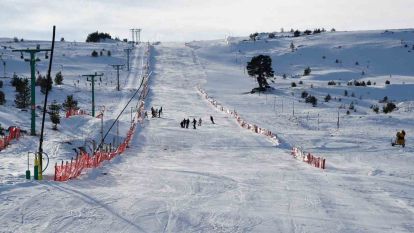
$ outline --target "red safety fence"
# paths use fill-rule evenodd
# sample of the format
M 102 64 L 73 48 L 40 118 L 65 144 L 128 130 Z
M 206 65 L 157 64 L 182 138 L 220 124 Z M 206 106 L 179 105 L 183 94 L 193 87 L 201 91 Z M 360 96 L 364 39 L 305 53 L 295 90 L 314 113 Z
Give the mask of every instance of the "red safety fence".
M 22 135 L 21 133 L 21 129 L 17 127 L 13 126 L 9 127 L 9 134 L 5 136 L 1 137 L 0 138 L 0 150 L 2 150 L 6 148 L 10 143 L 10 142 L 14 140 L 18 140 Z
M 326 159 L 321 157 L 317 157 L 313 155 L 310 153 L 306 153 L 302 150 L 296 147 L 293 147 L 291 153 L 293 157 L 297 159 L 307 163 L 317 168 L 325 169 Z
M 198 87 L 198 90 L 203 97 L 216 108 L 221 111 L 228 114 L 234 118 L 235 118 L 238 123 L 241 127 L 249 130 L 255 133 L 263 135 L 267 137 L 273 142 L 279 145 L 279 141 L 276 134 L 269 130 L 258 126 L 257 125 L 248 123 L 246 120 L 242 119 L 240 115 L 234 109 L 233 111 L 226 108 L 221 104 L 213 98 L 209 97 L 205 90 L 201 89 L 203 88 Z
M 118 155 L 123 153 L 129 145 L 136 128 L 136 123 L 134 122 L 128 132 L 127 136 L 124 141 L 120 144 L 116 150 L 108 152 L 98 151 L 94 152 L 92 156 L 86 152 L 82 151 L 79 156 L 78 154 L 74 161 L 72 158 L 70 162 L 66 161 L 66 164 L 62 161 L 61 165 L 55 165 L 55 170 L 54 181 L 66 181 L 78 177 L 84 169 L 89 168 L 95 168 L 100 166 L 104 161 L 108 161 L 112 159 Z
M 77 109 L 69 109 L 66 113 L 66 118 L 68 118 L 72 116 L 81 115 L 89 115 L 85 110 Z
M 87 111 L 80 109 L 69 109 L 68 111 L 67 109 L 66 115 L 65 113 L 66 118 L 70 118 L 71 116 L 84 115 L 92 115 L 87 112 Z M 95 117 L 99 119 L 102 118 L 106 109 L 104 105 L 100 112 Z
M 81 175 L 83 170 L 89 168 L 95 168 L 100 166 L 104 161 L 108 161 L 121 154 L 125 152 L 126 149 L 129 145 L 132 139 L 136 129 L 138 123 L 143 123 L 144 119 L 145 109 L 145 100 L 147 96 L 149 90 L 148 86 L 148 82 L 150 74 L 149 70 L 149 66 L 146 66 L 143 87 L 139 100 L 136 107 L 138 110 L 135 115 L 128 131 L 126 137 L 122 143 L 113 151 L 108 152 L 100 151 L 96 151 L 91 155 L 86 152 L 82 151 L 75 159 L 72 158 L 70 162 L 68 161 L 65 163 L 62 161 L 61 165 L 55 164 L 55 170 L 54 181 L 67 181 L 75 178 Z

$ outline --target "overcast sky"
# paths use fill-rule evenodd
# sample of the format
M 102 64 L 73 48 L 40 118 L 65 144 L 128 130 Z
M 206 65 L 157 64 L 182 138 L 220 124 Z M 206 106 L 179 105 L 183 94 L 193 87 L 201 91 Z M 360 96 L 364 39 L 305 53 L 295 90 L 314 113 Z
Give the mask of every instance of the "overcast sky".
M 57 38 L 63 37 L 68 41 L 84 41 L 88 33 L 98 30 L 122 38 L 131 38 L 128 28 L 142 28 L 142 40 L 185 41 L 205 39 L 221 39 L 228 35 L 247 35 L 252 32 L 271 31 L 279 31 L 282 27 L 286 29 L 295 28 L 301 29 L 321 27 L 328 29 L 333 27 L 339 30 L 350 30 L 414 28 L 414 0 L 144 0 L 0 0 L 0 37 L 21 37 L 31 39 L 50 39 L 52 25 L 57 25 Z

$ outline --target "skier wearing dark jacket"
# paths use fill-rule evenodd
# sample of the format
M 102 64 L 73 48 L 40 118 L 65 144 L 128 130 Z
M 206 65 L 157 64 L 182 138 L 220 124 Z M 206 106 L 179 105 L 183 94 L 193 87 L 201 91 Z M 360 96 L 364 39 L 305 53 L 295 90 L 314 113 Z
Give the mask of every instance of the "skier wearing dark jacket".
M 193 129 L 196 129 L 197 120 L 194 118 L 192 122 L 193 124 Z
M 214 120 L 212 116 L 210 116 L 210 121 L 211 119 L 212 124 L 215 124 Z

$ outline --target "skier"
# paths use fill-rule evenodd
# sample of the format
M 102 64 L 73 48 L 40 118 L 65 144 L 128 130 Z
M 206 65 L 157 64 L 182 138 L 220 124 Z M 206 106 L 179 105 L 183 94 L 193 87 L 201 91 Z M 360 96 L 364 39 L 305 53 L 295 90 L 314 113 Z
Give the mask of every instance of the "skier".
M 181 128 L 184 128 L 184 121 L 186 120 L 182 120 L 180 123 Z
M 154 118 L 154 111 L 155 111 L 153 107 L 151 107 L 152 118 Z
M 201 126 L 202 122 L 202 119 L 200 118 L 199 117 L 198 126 Z
M 188 129 L 190 121 L 188 118 L 186 121 L 185 119 L 185 125 L 187 129 Z
M 148 118 L 148 112 L 146 110 L 145 113 L 144 118 Z
M 197 120 L 194 118 L 193 119 L 193 129 L 196 129 Z
M 210 121 L 211 119 L 212 124 L 215 124 L 214 120 L 212 116 L 210 116 Z
M 162 107 L 161 107 L 158 112 L 158 116 L 160 119 L 162 111 Z

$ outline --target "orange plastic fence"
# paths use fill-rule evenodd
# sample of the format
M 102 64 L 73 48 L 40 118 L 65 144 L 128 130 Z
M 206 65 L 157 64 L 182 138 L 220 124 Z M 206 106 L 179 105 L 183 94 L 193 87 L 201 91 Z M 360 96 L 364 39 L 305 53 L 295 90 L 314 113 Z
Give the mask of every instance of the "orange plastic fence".
M 241 127 L 249 130 L 255 133 L 263 135 L 267 137 L 272 141 L 277 144 L 279 144 L 279 141 L 276 134 L 269 130 L 264 128 L 262 128 L 254 124 L 249 123 L 243 119 L 241 117 L 235 110 L 233 111 L 226 108 L 221 104 L 213 98 L 209 97 L 205 90 L 201 89 L 203 88 L 198 87 L 198 90 L 204 98 L 216 108 L 221 111 L 230 115 L 235 118 L 238 123 Z
M 69 109 L 66 113 L 66 118 L 68 118 L 72 116 L 79 115 L 90 115 L 84 110 L 77 109 L 79 110 L 73 109 Z
M 8 135 L 1 138 L 0 139 L 0 150 L 2 150 L 6 148 L 10 143 L 10 142 L 14 140 L 18 140 L 21 136 L 22 135 L 21 132 L 20 128 L 13 126 L 11 127 L 9 127 L 9 133 Z
M 148 83 L 149 73 L 149 65 L 145 66 L 146 77 L 143 85 L 143 89 L 140 95 L 138 104 L 136 106 L 138 110 L 136 113 L 130 128 L 127 133 L 126 137 L 122 143 L 118 147 L 115 151 L 107 152 L 97 151 L 92 155 L 87 154 L 89 153 L 83 151 L 78 155 L 76 156 L 75 160 L 71 159 L 71 161 L 66 161 L 66 164 L 62 161 L 61 165 L 55 165 L 55 170 L 54 181 L 67 181 L 75 178 L 81 175 L 81 173 L 84 169 L 91 168 L 95 168 L 100 166 L 104 161 L 108 161 L 119 155 L 123 153 L 129 145 L 135 132 L 138 123 L 143 123 L 144 118 L 145 106 L 145 102 L 144 102 L 149 91 Z M 77 114 L 71 114 L 74 112 L 71 112 L 65 116 L 69 117 Z
M 326 159 L 321 157 L 317 157 L 313 155 L 310 153 L 306 153 L 300 149 L 296 147 L 293 147 L 291 153 L 293 157 L 297 159 L 307 163 L 317 168 L 325 169 Z

